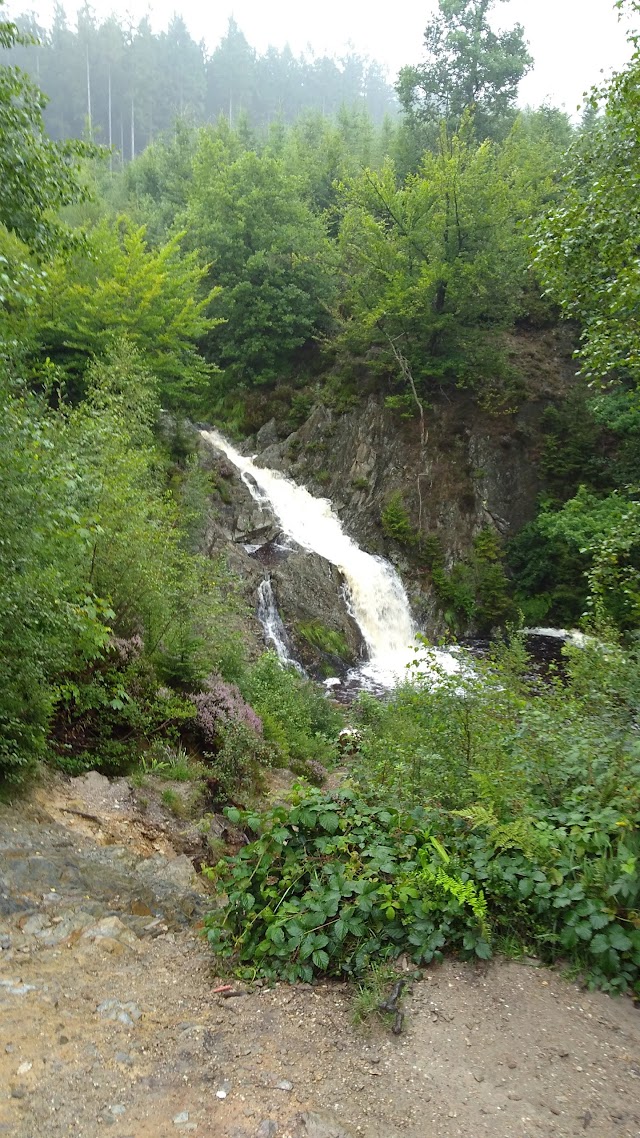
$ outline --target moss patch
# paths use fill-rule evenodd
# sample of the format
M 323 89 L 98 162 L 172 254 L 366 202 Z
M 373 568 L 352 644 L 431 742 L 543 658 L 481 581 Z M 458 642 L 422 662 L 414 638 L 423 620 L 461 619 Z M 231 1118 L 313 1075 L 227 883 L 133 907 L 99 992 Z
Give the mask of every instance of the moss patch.
M 320 651 L 329 655 L 337 656 L 347 663 L 352 661 L 353 655 L 343 634 L 338 631 L 329 629 L 319 621 L 307 621 L 296 624 L 296 630 L 300 637 L 313 647 Z

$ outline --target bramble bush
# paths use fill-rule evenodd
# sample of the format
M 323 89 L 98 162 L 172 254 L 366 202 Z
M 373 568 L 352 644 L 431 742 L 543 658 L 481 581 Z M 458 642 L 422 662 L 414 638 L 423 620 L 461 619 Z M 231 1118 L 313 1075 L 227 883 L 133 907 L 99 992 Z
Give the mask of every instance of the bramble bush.
M 392 960 L 405 951 L 418 966 L 440 958 L 447 951 L 484 959 L 504 947 L 529 952 L 548 962 L 561 959 L 590 983 L 610 991 L 640 991 L 640 834 L 640 746 L 635 725 L 640 689 L 637 654 L 594 642 L 567 654 L 567 679 L 544 686 L 527 679 L 527 657 L 518 641 L 474 671 L 441 678 L 437 685 L 404 687 L 385 704 L 369 698 L 362 701 L 362 749 L 354 764 L 352 782 L 334 795 L 298 788 L 291 803 L 261 814 L 228 811 L 254 840 L 236 856 L 219 862 L 212 874 L 227 899 L 207 920 L 209 941 L 219 957 L 243 975 L 309 980 L 316 974 L 363 976 L 373 963 Z

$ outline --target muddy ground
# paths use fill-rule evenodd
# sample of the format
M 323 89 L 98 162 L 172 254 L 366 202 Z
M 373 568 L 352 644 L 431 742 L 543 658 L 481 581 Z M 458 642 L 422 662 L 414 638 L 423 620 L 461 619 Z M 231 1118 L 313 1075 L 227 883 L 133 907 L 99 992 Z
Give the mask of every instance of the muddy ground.
M 429 970 L 405 998 L 405 1031 L 397 1038 L 382 1024 L 354 1027 L 352 990 L 341 984 L 258 987 L 227 999 L 214 991 L 220 983 L 197 927 L 211 900 L 192 868 L 200 855 L 201 831 L 162 808 L 161 787 L 136 788 L 93 775 L 74 780 L 51 778 L 22 803 L 0 809 L 0 1134 L 18 1138 L 71 1135 L 87 1138 L 174 1138 L 191 1132 L 199 1138 L 549 1138 L 636 1138 L 640 1133 L 640 1021 L 631 1001 L 585 992 L 555 973 L 534 966 L 502 961 L 476 966 L 449 962 Z

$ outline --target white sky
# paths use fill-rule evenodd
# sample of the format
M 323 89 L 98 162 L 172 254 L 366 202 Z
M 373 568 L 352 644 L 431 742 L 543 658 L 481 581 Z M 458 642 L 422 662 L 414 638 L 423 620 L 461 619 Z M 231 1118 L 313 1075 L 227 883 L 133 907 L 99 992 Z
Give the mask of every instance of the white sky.
M 311 46 L 316 54 L 339 55 L 348 44 L 386 66 L 392 81 L 401 65 L 420 61 L 424 29 L 437 4 L 437 0 L 322 0 L 311 3 L 299 0 L 182 0 L 178 8 L 193 35 L 212 48 L 224 33 L 229 15 L 233 15 L 252 45 L 262 52 L 270 43 L 279 48 L 288 42 L 296 54 Z M 630 52 L 625 35 L 626 22 L 620 23 L 612 0 L 504 0 L 495 7 L 494 26 L 507 28 L 517 21 L 523 23 L 536 67 L 522 83 L 519 103 L 536 105 L 547 100 L 573 114 L 585 90 L 628 60 Z M 94 0 L 93 7 L 100 16 L 115 11 L 137 20 L 148 13 L 155 30 L 165 27 L 177 6 L 174 0 Z M 51 0 L 9 0 L 6 10 L 10 16 L 31 8 L 43 23 L 47 23 L 53 7 Z M 64 5 L 73 16 L 79 5 L 68 0 Z

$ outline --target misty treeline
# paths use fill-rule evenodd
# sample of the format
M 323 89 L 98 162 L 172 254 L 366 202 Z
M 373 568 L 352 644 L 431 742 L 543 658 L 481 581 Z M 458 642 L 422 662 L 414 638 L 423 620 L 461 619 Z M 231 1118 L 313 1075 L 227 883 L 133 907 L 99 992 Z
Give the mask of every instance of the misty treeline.
M 21 15 L 16 21 L 21 31 L 37 41 L 37 46 L 17 44 L 11 49 L 11 61 L 30 73 L 49 99 L 44 115 L 47 130 L 54 139 L 88 137 L 114 148 L 119 158 L 129 160 L 142 152 L 154 138 L 171 129 L 177 116 L 195 123 L 213 122 L 224 113 L 233 126 L 244 114 L 258 128 L 276 119 L 291 123 L 303 110 L 313 109 L 331 117 L 343 106 L 364 108 L 375 122 L 397 112 L 398 102 L 381 66 L 351 51 L 342 58 L 295 56 L 287 45 L 281 50 L 271 47 L 261 55 L 254 50 L 232 17 L 224 37 L 211 53 L 191 36 L 182 17 L 175 15 L 164 32 L 154 33 L 147 17 L 135 26 L 113 16 L 100 20 L 88 4 L 79 11 L 75 26 L 71 27 L 62 5 L 56 5 L 50 29 L 40 26 L 32 15 Z

